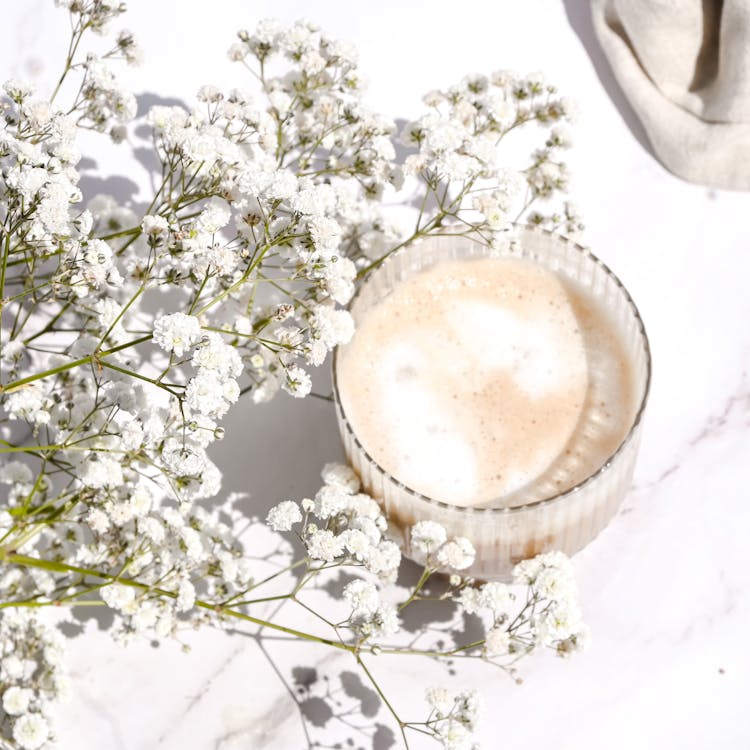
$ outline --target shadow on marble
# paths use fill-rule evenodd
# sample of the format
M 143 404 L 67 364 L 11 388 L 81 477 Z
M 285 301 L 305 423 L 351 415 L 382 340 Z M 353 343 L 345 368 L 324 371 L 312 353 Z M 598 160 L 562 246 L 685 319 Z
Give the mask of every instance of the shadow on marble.
M 99 164 L 93 159 L 84 156 L 78 165 L 81 176 L 79 184 L 85 203 L 98 194 L 110 195 L 121 205 L 143 215 L 149 204 L 145 201 L 138 201 L 139 185 L 133 180 L 121 175 L 114 175 L 107 177 L 100 176 Z M 151 190 L 156 191 L 160 180 L 162 167 L 153 147 L 152 127 L 141 121 L 135 128 L 127 143 L 122 144 L 120 148 L 126 149 L 130 146 L 130 152 L 148 174 Z M 189 110 L 188 105 L 180 99 L 164 97 L 148 92 L 144 92 L 136 97 L 137 105 L 137 117 L 144 118 L 152 106 L 180 106 Z
M 210 454 L 223 474 L 222 496 L 232 492 L 249 493 L 239 505 L 247 516 L 264 519 L 269 509 L 282 500 L 312 497 L 322 485 L 320 473 L 325 463 L 344 460 L 333 404 L 326 400 L 315 398 L 295 399 L 281 392 L 268 404 L 253 404 L 250 398 L 245 396 L 222 420 L 226 436 L 222 442 L 211 447 Z M 330 368 L 326 363 L 311 372 L 315 393 L 330 394 Z
M 58 628 L 63 635 L 68 638 L 75 638 L 84 634 L 87 623 L 93 621 L 99 631 L 107 631 L 113 626 L 115 618 L 114 611 L 106 607 L 74 606 L 69 609 L 73 620 L 63 621 L 58 624 Z
M 283 671 L 265 646 L 265 638 L 255 636 L 260 652 L 294 704 L 299 715 L 307 750 L 327 748 L 358 750 L 389 750 L 396 746 L 396 735 L 388 725 L 377 720 L 384 708 L 383 703 L 375 690 L 364 684 L 359 674 L 346 670 L 330 674 L 326 659 L 314 664 L 299 664 Z
M 644 128 L 619 85 L 607 59 L 596 37 L 593 25 L 590 2 L 578 0 L 563 0 L 564 9 L 571 27 L 579 39 L 590 59 L 599 80 L 633 136 L 648 154 L 655 158 L 654 152 Z
M 312 739 L 313 728 L 327 731 L 329 735 L 333 732 L 338 735 L 336 724 L 346 739 L 336 739 L 331 747 L 350 748 L 354 750 L 388 750 L 396 745 L 396 737 L 391 728 L 375 720 L 382 708 L 382 701 L 375 691 L 364 684 L 359 674 L 349 671 L 343 671 L 333 678 L 312 667 L 296 666 L 291 671 L 291 693 L 299 710 L 302 720 L 308 724 L 308 740 L 313 748 L 323 746 Z
M 90 171 L 98 171 L 95 166 L 90 170 L 81 168 L 81 178 L 78 185 L 83 194 L 84 204 L 99 194 L 111 195 L 119 204 L 137 210 L 142 206 L 135 200 L 139 189 L 135 182 L 123 176 L 112 176 L 103 178 L 91 175 Z M 146 205 L 141 207 L 145 209 Z
M 146 117 L 151 108 L 155 106 L 178 107 L 190 111 L 191 107 L 183 100 L 172 97 L 165 97 L 149 92 L 143 92 L 136 97 L 137 103 L 137 116 L 139 122 L 134 131 L 134 136 L 144 141 L 144 145 L 133 147 L 133 155 L 149 174 L 152 189 L 156 191 L 161 174 L 162 165 L 157 156 L 153 144 L 153 132 L 151 126 L 141 119 Z

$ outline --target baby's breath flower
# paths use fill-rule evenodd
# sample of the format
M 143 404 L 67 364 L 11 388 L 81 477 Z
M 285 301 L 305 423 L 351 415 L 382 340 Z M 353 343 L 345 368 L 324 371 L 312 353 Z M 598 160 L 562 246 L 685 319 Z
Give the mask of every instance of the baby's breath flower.
M 510 636 L 506 629 L 502 627 L 494 627 L 485 635 L 485 650 L 488 656 L 494 656 L 508 654 L 510 643 Z
M 454 570 L 464 570 L 472 565 L 476 556 L 476 552 L 473 546 L 469 540 L 463 537 L 457 537 L 442 545 L 437 552 L 436 559 L 440 566 Z
M 166 233 L 169 228 L 169 224 L 166 218 L 162 216 L 146 215 L 143 219 L 141 226 L 143 230 L 146 234 L 158 235 Z
M 393 542 L 389 540 L 384 540 L 371 549 L 365 562 L 366 568 L 372 573 L 377 574 L 382 580 L 391 581 L 395 580 L 401 560 L 401 553 L 397 545 Z
M 315 216 L 308 221 L 308 227 L 313 242 L 318 252 L 323 255 L 331 253 L 338 246 L 341 233 L 341 228 L 335 220 L 322 216 Z
M 438 716 L 442 718 L 448 715 L 452 709 L 454 703 L 452 695 L 447 688 L 440 686 L 434 686 L 427 689 L 425 696 L 428 703 L 437 713 Z
M 358 529 L 346 529 L 338 536 L 346 552 L 358 561 L 365 561 L 369 555 L 371 544 L 371 540 L 365 533 Z
M 411 544 L 415 551 L 424 556 L 430 555 L 436 552 L 447 540 L 447 533 L 444 527 L 433 521 L 421 521 L 412 526 L 410 534 Z
M 130 606 L 135 600 L 135 589 L 129 586 L 117 583 L 113 583 L 101 589 L 101 596 L 107 605 L 113 609 L 120 610 L 124 610 Z
M 179 587 L 176 602 L 176 610 L 179 612 L 187 612 L 194 606 L 196 598 L 195 586 L 188 580 L 181 580 Z
M 103 456 L 92 456 L 90 459 L 86 460 L 80 478 L 82 483 L 87 486 L 93 488 L 116 487 L 122 484 L 123 478 L 121 465 L 116 459 Z
M 216 418 L 224 416 L 232 403 L 236 402 L 239 397 L 239 388 L 235 380 L 230 378 L 222 379 L 216 375 L 214 371 L 207 368 L 201 370 L 188 382 L 185 392 L 185 401 L 194 413 Z
M 35 613 L 5 609 L 0 617 L 0 655 L 5 654 L 0 660 L 0 679 L 3 683 L 2 708 L 9 720 L 3 726 L 3 736 L 5 744 L 9 743 L 11 735 L 15 743 L 13 747 L 34 750 L 42 746 L 49 739 L 50 729 L 47 716 L 52 703 L 64 697 L 67 689 L 67 678 L 63 670 L 62 637 L 55 627 L 44 625 L 36 619 Z
M 371 638 L 388 637 L 396 634 L 400 629 L 401 624 L 396 606 L 388 602 L 381 602 L 379 606 L 372 612 L 365 614 L 361 614 L 355 625 L 357 631 L 364 637 Z
M 180 358 L 189 349 L 201 339 L 201 326 L 197 317 L 179 312 L 158 316 L 154 322 L 153 341 L 165 351 L 172 352 Z
M 19 103 L 28 97 L 34 92 L 34 88 L 33 84 L 27 81 L 23 81 L 16 79 L 11 79 L 4 82 L 3 89 L 8 96 L 14 101 Z
M 36 750 L 42 746 L 47 740 L 49 735 L 49 729 L 46 720 L 38 713 L 30 713 L 20 716 L 13 724 L 13 739 L 17 742 L 19 746 L 25 750 Z
M 376 586 L 372 583 L 362 579 L 358 579 L 347 584 L 344 588 L 342 593 L 344 598 L 352 608 L 354 616 L 363 615 L 371 615 L 377 610 L 380 604 L 380 598 Z
M 268 526 L 275 531 L 289 531 L 295 523 L 299 523 L 302 519 L 302 515 L 298 504 L 290 500 L 286 500 L 278 504 L 269 510 L 266 519 Z
M 564 658 L 568 658 L 573 654 L 584 650 L 588 647 L 590 640 L 590 631 L 587 625 L 580 622 L 574 632 L 565 639 L 558 641 L 556 645 L 556 650 L 558 655 Z
M 143 50 L 137 43 L 132 33 L 126 30 L 122 30 L 118 35 L 116 42 L 118 47 L 121 51 L 127 63 L 131 65 L 140 65 L 143 60 Z
M 455 698 L 453 716 L 472 731 L 475 727 L 482 705 L 481 697 L 478 691 L 474 689 L 460 691 Z
M 336 309 L 328 306 L 319 305 L 311 321 L 312 328 L 329 349 L 341 344 L 349 343 L 354 332 L 354 324 L 351 315 L 348 311 Z
M 307 535 L 305 539 L 308 553 L 312 559 L 319 560 L 325 562 L 331 562 L 342 553 L 342 545 L 341 540 L 334 535 L 330 530 L 324 529 L 320 530 L 316 529 Z
M 315 497 L 315 515 L 324 520 L 341 513 L 347 508 L 349 494 L 345 488 L 338 484 L 325 484 L 318 492 Z
M 458 595 L 456 600 L 457 602 L 467 614 L 475 614 L 480 611 L 483 605 L 481 593 L 478 589 L 469 586 L 462 589 Z
M 323 468 L 321 475 L 325 484 L 338 486 L 350 494 L 358 492 L 360 488 L 360 482 L 359 478 L 352 468 L 344 464 L 332 463 L 327 463 Z
M 33 697 L 33 691 L 27 688 L 22 688 L 18 686 L 10 686 L 2 695 L 2 705 L 4 710 L 8 715 L 15 716 L 23 714 L 27 711 L 29 704 Z
M 579 608 L 574 601 L 556 601 L 547 608 L 537 624 L 538 637 L 543 646 L 552 646 L 559 641 L 565 641 L 577 634 L 582 627 L 582 616 Z
M 452 720 L 448 720 L 440 726 L 436 733 L 436 737 L 442 744 L 445 750 L 474 750 L 478 747 L 473 741 L 470 731 L 464 725 Z
M 206 205 L 196 221 L 197 227 L 202 231 L 212 234 L 217 232 L 228 224 L 231 214 L 229 207 L 226 202 L 218 199 L 214 199 Z
M 296 366 L 286 368 L 286 377 L 281 387 L 286 391 L 296 398 L 303 398 L 311 392 L 312 386 L 310 375 L 301 368 Z
M 482 607 L 486 607 L 493 615 L 497 619 L 507 614 L 514 601 L 514 597 L 509 585 L 498 582 L 488 582 L 479 589 L 479 601 Z
M 436 718 L 428 725 L 434 733 L 435 739 L 439 741 L 446 750 L 475 750 L 478 746 L 474 743 L 471 733 L 475 728 L 480 706 L 478 695 L 475 691 L 463 691 L 454 694 L 444 688 L 436 687 L 428 690 L 426 697 L 434 712 Z
M 97 533 L 102 534 L 106 532 L 110 525 L 110 519 L 104 511 L 98 508 L 93 508 L 88 511 L 85 520 L 91 530 Z

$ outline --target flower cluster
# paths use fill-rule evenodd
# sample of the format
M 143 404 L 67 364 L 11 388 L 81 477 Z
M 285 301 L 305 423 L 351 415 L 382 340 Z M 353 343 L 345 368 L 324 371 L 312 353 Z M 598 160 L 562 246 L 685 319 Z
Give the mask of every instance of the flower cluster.
M 461 571 L 471 567 L 477 554 L 470 540 L 464 537 L 457 537 L 449 540 L 445 528 L 434 521 L 420 521 L 411 528 L 410 535 L 410 547 L 413 557 L 420 562 L 425 562 L 428 567 L 452 571 Z
M 180 629 L 188 625 L 199 625 L 210 617 L 196 604 L 198 595 L 212 601 L 223 600 L 245 590 L 252 581 L 252 562 L 244 556 L 231 528 L 199 507 L 193 507 L 190 511 L 164 508 L 144 512 L 150 500 L 142 495 L 132 498 L 131 508 L 119 512 L 124 516 L 132 517 L 115 525 L 105 511 L 91 511 L 87 520 L 90 526 L 104 526 L 97 534 L 101 553 L 115 544 L 128 553 L 128 562 L 118 568 L 110 568 L 102 558 L 86 556 L 85 565 L 100 571 L 113 570 L 108 577 L 113 582 L 99 589 L 101 597 L 107 605 L 122 615 L 116 634 L 125 643 L 137 635 L 176 636 Z
M 589 640 L 589 631 L 582 618 L 582 614 L 577 599 L 577 588 L 572 565 L 566 556 L 558 552 L 550 552 L 530 560 L 521 561 L 514 570 L 514 583 L 530 587 L 532 613 L 530 617 L 531 636 L 544 646 L 553 646 L 562 657 L 586 648 Z M 538 606 L 540 602 L 545 602 L 544 606 Z
M 3 107 L 6 125 L 0 132 L 0 183 L 4 236 L 24 237 L 24 247 L 32 257 L 42 258 L 59 242 L 80 235 L 76 224 L 85 229 L 86 217 L 71 215 L 73 206 L 81 200 L 81 192 L 77 186 L 78 176 L 75 168 L 81 156 L 74 144 L 76 129 L 74 116 L 53 109 L 50 103 L 33 98 L 33 88 L 21 82 L 10 80 L 2 86 L 9 100 Z
M 407 123 L 400 134 L 403 145 L 419 150 L 405 159 L 404 168 L 405 174 L 421 178 L 447 212 L 458 212 L 468 204 L 481 216 L 473 230 L 491 244 L 498 244 L 514 222 L 538 199 L 548 200 L 567 190 L 568 172 L 561 153 L 570 146 L 570 138 L 560 125 L 574 118 L 574 107 L 570 101 L 559 96 L 554 86 L 546 84 L 539 73 L 523 78 L 506 71 L 499 71 L 489 76 L 471 74 L 450 89 L 430 91 L 423 99 L 430 110 L 417 120 Z M 529 166 L 510 169 L 499 160 L 500 144 L 512 131 L 531 123 L 551 129 L 542 146 L 534 151 Z M 571 204 L 565 202 L 562 219 L 559 210 L 546 215 L 536 210 L 529 215 L 529 222 L 553 228 L 564 226 L 569 233 L 579 232 L 583 227 Z
M 270 399 L 280 387 L 299 398 L 308 394 L 312 385 L 303 365 L 318 366 L 333 347 L 349 340 L 354 330 L 350 315 L 335 306 L 348 303 L 353 293 L 356 267 L 352 258 L 359 237 L 372 231 L 379 215 L 378 199 L 386 185 L 397 183 L 400 171 L 392 161 L 395 152 L 389 137 L 394 126 L 362 105 L 361 79 L 353 53 L 344 45 L 323 35 L 313 24 L 299 22 L 288 29 L 266 21 L 254 33 L 240 32 L 229 58 L 249 66 L 252 59 L 259 65 L 265 107 L 244 91 L 205 86 L 198 92 L 207 114 L 171 107 L 153 107 L 148 117 L 156 136 L 161 157 L 196 192 L 217 195 L 196 219 L 185 223 L 176 215 L 150 219 L 146 230 L 157 253 L 155 270 L 170 279 L 190 279 L 202 284 L 205 299 L 215 290 L 224 297 L 223 309 L 216 313 L 223 331 L 236 337 L 236 345 L 243 349 L 255 402 Z M 259 281 L 271 290 L 267 303 L 253 308 Z M 191 202 L 191 197 L 180 195 L 171 203 L 172 210 Z M 268 74 L 282 60 L 287 66 L 278 77 Z M 221 240 L 217 234 L 231 224 L 233 237 Z
M 560 552 L 551 552 L 517 563 L 513 573 L 513 585 L 492 581 L 479 586 L 465 586 L 460 589 L 456 598 L 462 609 L 469 614 L 481 614 L 487 622 L 487 631 L 484 648 L 487 657 L 499 657 L 529 652 L 540 647 L 552 647 L 562 657 L 585 648 L 588 642 L 588 629 L 583 622 L 577 599 L 577 589 L 570 560 Z M 527 597 L 519 600 L 514 590 L 519 586 L 527 587 Z
M 97 57 L 90 57 L 85 64 L 85 75 L 80 95 L 83 103 L 82 108 L 81 122 L 88 123 L 91 128 L 101 132 L 108 132 L 114 141 L 123 140 L 126 134 L 125 125 L 135 117 L 137 109 L 135 96 L 129 91 L 121 87 L 109 66 Z M 129 61 L 138 59 L 128 56 Z
M 3 738 L 12 743 L 12 747 L 22 750 L 36 750 L 52 739 L 50 712 L 55 703 L 64 698 L 68 692 L 68 680 L 63 664 L 63 640 L 59 631 L 43 624 L 23 610 L 14 611 L 4 610 L 0 623 L 0 733 Z M 10 573 L 3 578 L 14 576 Z
M 306 21 L 284 26 L 268 20 L 238 35 L 228 57 L 250 71 L 251 90 L 202 86 L 195 107 L 154 106 L 144 119 L 160 166 L 153 198 L 144 213 L 107 196 L 81 194 L 77 135 L 82 128 L 106 133 L 116 142 L 138 139 L 145 128 L 130 128 L 137 102 L 117 81 L 114 64 L 140 62 L 141 53 L 130 31 L 114 34 L 109 53 L 84 52 L 87 32 L 106 35 L 125 5 L 105 0 L 57 0 L 70 14 L 71 40 L 62 76 L 49 97 L 38 97 L 25 81 L 6 81 L 0 100 L 0 452 L 13 455 L 0 466 L 0 586 L 4 607 L 0 621 L 2 707 L 1 742 L 20 748 L 40 748 L 51 736 L 47 705 L 63 691 L 57 645 L 40 620 L 17 614 L 32 608 L 106 605 L 116 613 L 115 635 L 125 644 L 137 636 L 177 637 L 182 628 L 244 616 L 257 588 L 284 578 L 260 573 L 233 528 L 247 515 L 227 502 L 207 510 L 200 502 L 221 492 L 221 474 L 209 453 L 225 433 L 220 421 L 243 394 L 260 403 L 282 390 L 300 399 L 313 389 L 309 370 L 353 336 L 353 319 L 346 309 L 357 280 L 393 252 L 425 236 L 450 231 L 498 246 L 517 217 L 574 232 L 581 224 L 571 205 L 540 214 L 536 206 L 561 196 L 569 180 L 561 156 L 570 139 L 558 126 L 570 117 L 570 105 L 537 77 L 475 76 L 425 99 L 429 112 L 406 127 L 400 137 L 413 152 L 397 159 L 394 123 L 367 108 L 355 51 Z M 345 565 L 357 578 L 339 586 L 346 611 L 328 640 L 361 657 L 399 634 L 400 611 L 419 604 L 437 569 L 454 573 L 438 598 L 465 612 L 482 612 L 489 627 L 480 658 L 512 656 L 544 644 L 568 654 L 586 641 L 569 572 L 562 558 L 548 557 L 518 568 L 518 583 L 528 589 L 527 604 L 511 619 L 511 608 L 524 600 L 499 583 L 477 586 L 463 575 L 475 558 L 471 543 L 426 520 L 413 527 L 408 550 L 424 564 L 424 574 L 400 604 L 383 590 L 397 581 L 401 555 L 377 502 L 361 492 L 358 477 L 347 467 L 328 465 L 315 497 L 279 503 L 267 516 L 272 531 L 294 532 L 304 558 L 280 566 L 305 573 L 285 597 L 298 604 L 301 586 Z M 545 139 L 528 164 L 502 168 L 496 150 L 507 135 L 522 127 L 538 129 Z M 458 703 L 431 718 L 433 734 L 447 743 L 473 724 Z M 384 195 L 422 206 L 408 226 L 385 210 Z
M 383 581 L 395 581 L 401 560 L 401 553 L 396 544 L 385 536 L 387 522 L 378 504 L 369 496 L 360 492 L 359 478 L 349 467 L 338 464 L 329 464 L 324 467 L 322 474 L 325 483 L 313 498 L 305 498 L 298 504 L 292 501 L 284 501 L 269 511 L 267 522 L 274 531 L 289 531 L 299 523 L 299 536 L 311 560 L 324 564 L 343 563 L 362 567 Z M 353 607 L 358 615 L 374 615 L 380 606 L 366 607 L 363 602 L 374 600 L 363 595 L 359 605 Z M 384 611 L 379 612 L 392 624 L 394 617 L 384 615 Z M 344 598 L 356 597 L 353 589 Z
M 426 723 L 427 727 L 433 732 L 436 739 L 441 742 L 445 750 L 476 750 L 479 746 L 473 741 L 472 734 L 475 729 L 481 708 L 481 699 L 476 690 L 469 690 L 452 693 L 444 687 L 431 687 L 426 692 L 426 699 L 432 710 L 431 714 Z
M 324 484 L 313 499 L 282 501 L 269 511 L 266 522 L 275 532 L 295 532 L 307 552 L 308 570 L 317 575 L 344 566 L 360 574 L 343 585 L 342 598 L 350 610 L 348 616 L 333 625 L 336 636 L 361 653 L 379 653 L 383 640 L 399 634 L 400 613 L 408 607 L 418 606 L 420 601 L 440 601 L 455 608 L 457 622 L 466 614 L 478 616 L 485 626 L 484 638 L 470 646 L 442 652 L 436 643 L 419 650 L 457 658 L 481 658 L 515 674 L 514 663 L 523 655 L 546 647 L 565 657 L 586 647 L 589 633 L 581 618 L 572 566 L 568 558 L 559 552 L 546 553 L 515 565 L 512 583 L 493 581 L 480 583 L 459 574 L 474 561 L 474 550 L 469 540 L 461 537 L 449 539 L 446 529 L 435 521 L 420 521 L 408 529 L 410 555 L 424 564 L 424 572 L 399 605 L 394 600 L 393 589 L 401 555 L 394 543 L 384 538 L 386 522 L 376 502 L 361 491 L 359 478 L 347 465 L 327 464 L 322 473 Z M 477 747 L 473 737 L 481 703 L 475 691 L 452 692 L 442 686 L 427 690 L 431 713 L 425 722 L 402 722 L 434 737 L 447 750 L 472 750 Z M 434 575 L 442 570 L 454 571 L 447 580 Z M 391 562 L 383 568 L 384 556 Z M 348 631 L 354 641 L 345 638 Z

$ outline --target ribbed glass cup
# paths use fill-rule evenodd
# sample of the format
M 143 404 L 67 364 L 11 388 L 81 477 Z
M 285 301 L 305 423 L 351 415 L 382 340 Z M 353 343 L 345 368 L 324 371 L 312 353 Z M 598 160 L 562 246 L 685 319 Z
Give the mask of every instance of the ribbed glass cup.
M 516 227 L 517 242 L 500 252 L 464 237 L 433 237 L 395 253 L 366 278 L 349 306 L 356 324 L 400 282 L 442 261 L 496 256 L 526 259 L 573 282 L 594 298 L 617 328 L 632 369 L 636 407 L 633 423 L 619 447 L 595 473 L 573 488 L 522 504 L 502 498 L 486 507 L 460 507 L 441 502 L 414 491 L 379 465 L 361 444 L 342 406 L 337 379 L 338 353 L 333 358 L 333 380 L 338 423 L 348 461 L 361 478 L 364 489 L 380 502 L 405 556 L 411 556 L 408 528 L 420 520 L 433 520 L 443 525 L 451 536 L 466 536 L 478 551 L 474 565 L 464 573 L 480 579 L 507 579 L 515 563 L 545 551 L 560 550 L 570 555 L 584 547 L 609 523 L 630 486 L 642 429 L 642 419 L 650 385 L 651 359 L 645 328 L 633 300 L 617 277 L 593 253 L 564 237 L 533 227 Z

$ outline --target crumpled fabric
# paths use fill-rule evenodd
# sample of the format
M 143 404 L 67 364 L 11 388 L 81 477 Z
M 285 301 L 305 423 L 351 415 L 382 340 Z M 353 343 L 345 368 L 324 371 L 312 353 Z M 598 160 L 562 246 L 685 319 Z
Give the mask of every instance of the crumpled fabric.
M 594 29 L 617 80 L 643 124 L 655 153 L 668 169 L 684 179 L 714 187 L 750 190 L 750 0 L 591 0 Z

